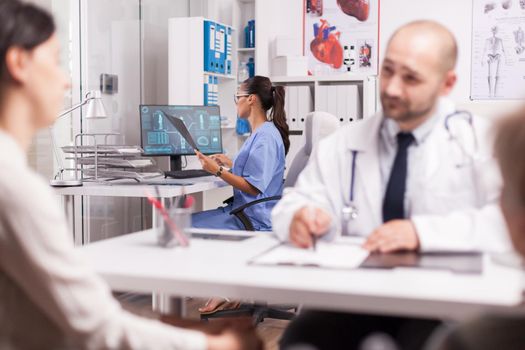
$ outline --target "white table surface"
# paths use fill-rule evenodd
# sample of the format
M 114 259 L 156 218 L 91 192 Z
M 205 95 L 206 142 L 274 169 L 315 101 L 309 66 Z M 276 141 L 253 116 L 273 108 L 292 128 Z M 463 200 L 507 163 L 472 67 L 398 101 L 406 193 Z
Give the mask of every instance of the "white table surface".
M 155 197 L 170 198 L 184 194 L 202 192 L 221 187 L 228 186 L 228 184 L 214 176 L 201 177 L 181 180 L 169 179 L 164 182 L 172 184 L 157 185 L 138 183 L 131 180 L 102 183 L 88 182 L 84 182 L 83 186 L 55 188 L 55 193 L 59 195 L 68 196 L 82 195 L 87 196 L 133 197 L 145 197 L 148 192 Z M 155 186 L 159 191 L 159 195 L 156 195 Z M 157 181 L 164 181 L 163 177 Z
M 493 263 L 489 256 L 484 257 L 484 271 L 482 275 L 457 274 L 445 271 L 403 268 L 391 270 L 361 269 L 349 270 L 333 270 L 303 267 L 277 267 L 257 266 L 246 264 L 250 259 L 278 243 L 269 233 L 258 234 L 247 240 L 239 242 L 193 239 L 190 247 L 169 249 L 157 247 L 154 231 L 149 230 L 94 243 L 78 248 L 96 270 L 109 284 L 113 290 L 149 293 L 154 292 L 175 296 L 191 296 L 198 297 L 221 296 L 258 300 L 273 303 L 300 304 L 310 307 L 346 311 L 462 319 L 489 308 L 508 308 L 518 305 L 522 299 L 522 271 Z

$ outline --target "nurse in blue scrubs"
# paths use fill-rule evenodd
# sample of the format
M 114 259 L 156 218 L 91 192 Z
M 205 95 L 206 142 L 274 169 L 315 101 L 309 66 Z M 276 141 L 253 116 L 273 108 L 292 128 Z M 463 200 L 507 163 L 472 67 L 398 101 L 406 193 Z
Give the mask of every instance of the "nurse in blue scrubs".
M 255 76 L 248 79 L 241 84 L 235 96 L 235 100 L 239 117 L 247 119 L 251 127 L 252 132 L 233 161 L 221 154 L 215 155 L 209 157 L 197 152 L 198 157 L 202 165 L 203 169 L 219 177 L 232 186 L 234 191 L 234 198 L 233 203 L 225 207 L 192 214 L 192 227 L 203 228 L 232 229 L 244 229 L 242 223 L 234 215 L 230 215 L 231 210 L 255 200 L 282 194 L 285 163 L 285 157 L 290 146 L 289 137 L 289 130 L 286 120 L 284 108 L 285 91 L 283 86 L 274 86 L 267 77 Z M 244 210 L 256 230 L 271 231 L 271 211 L 276 202 L 271 200 L 250 207 Z

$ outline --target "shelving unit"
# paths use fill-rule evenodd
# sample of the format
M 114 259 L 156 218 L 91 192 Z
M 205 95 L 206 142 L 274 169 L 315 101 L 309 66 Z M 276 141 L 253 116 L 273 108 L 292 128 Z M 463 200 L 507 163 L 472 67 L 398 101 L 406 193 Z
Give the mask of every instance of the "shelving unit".
M 257 47 L 245 47 L 245 33 L 244 29 L 249 20 L 255 20 L 256 31 L 255 43 L 257 43 L 257 22 L 255 8 L 256 4 L 256 0 L 236 0 L 233 5 L 232 26 L 237 29 L 237 41 L 238 45 L 236 62 L 235 63 L 237 69 L 241 62 L 247 62 L 251 56 L 255 62 L 255 70 L 257 75 Z
M 338 75 L 318 76 L 303 76 L 289 77 L 281 76 L 271 77 L 272 83 L 285 86 L 309 86 L 313 100 L 313 110 L 322 110 L 333 114 L 340 119 L 343 124 L 349 121 L 363 118 L 373 114 L 378 110 L 377 101 L 377 77 L 364 75 L 352 74 L 342 74 Z M 357 86 L 357 99 L 355 102 L 359 105 L 356 115 L 339 115 L 342 113 L 337 111 L 337 107 L 328 105 L 320 101 L 320 97 L 323 96 L 324 91 L 320 91 L 329 86 Z M 304 129 L 299 125 L 298 130 Z M 332 97 L 337 98 L 334 94 Z

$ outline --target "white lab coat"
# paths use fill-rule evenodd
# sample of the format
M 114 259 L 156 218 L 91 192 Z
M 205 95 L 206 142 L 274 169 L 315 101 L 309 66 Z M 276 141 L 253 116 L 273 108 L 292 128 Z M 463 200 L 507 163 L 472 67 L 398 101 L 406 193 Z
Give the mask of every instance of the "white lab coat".
M 497 203 L 501 187 L 501 177 L 495 161 L 492 156 L 492 138 L 490 134 L 490 122 L 474 116 L 474 123 L 479 146 L 472 164 L 458 167 L 457 164 L 465 164 L 467 159 L 460 150 L 457 143 L 452 141 L 444 126 L 445 116 L 454 111 L 454 106 L 449 100 L 441 99 L 438 120 L 425 142 L 431 143 L 418 171 L 416 183 L 406 195 L 410 205 L 410 217 L 416 227 L 422 251 L 501 251 L 510 249 L 504 221 Z M 355 177 L 354 202 L 359 212 L 358 218 L 349 223 L 349 232 L 367 237 L 382 224 L 382 201 L 384 195 L 381 180 L 378 151 L 380 128 L 384 116 L 380 113 L 372 117 L 347 125 L 320 142 L 305 169 L 300 175 L 295 187 L 286 190 L 282 199 L 272 211 L 273 229 L 282 240 L 288 239 L 290 222 L 295 212 L 306 205 L 324 208 L 332 216 L 332 228 L 325 239 L 330 239 L 341 232 L 341 210 L 348 201 L 350 190 L 352 151 L 357 151 Z M 471 129 L 464 123 L 459 134 L 465 136 L 465 146 L 473 145 Z

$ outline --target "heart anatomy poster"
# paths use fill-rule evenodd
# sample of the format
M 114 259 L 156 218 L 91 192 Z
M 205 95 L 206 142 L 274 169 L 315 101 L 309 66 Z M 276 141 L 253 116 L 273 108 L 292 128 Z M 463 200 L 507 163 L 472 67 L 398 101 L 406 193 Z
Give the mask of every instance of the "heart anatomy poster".
M 475 100 L 490 99 L 516 99 L 525 97 L 525 0 L 473 0 L 473 14 L 471 78 L 471 99 Z
M 378 52 L 379 18 L 379 0 L 305 0 L 304 13 L 304 53 L 308 58 L 309 73 L 313 75 L 323 75 L 346 72 L 375 75 L 378 69 Z

